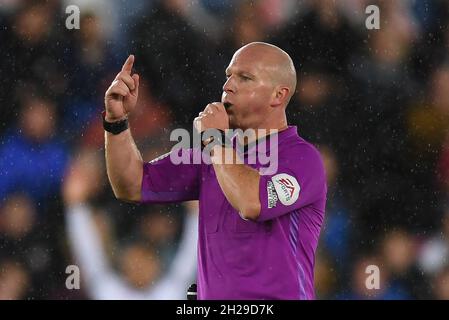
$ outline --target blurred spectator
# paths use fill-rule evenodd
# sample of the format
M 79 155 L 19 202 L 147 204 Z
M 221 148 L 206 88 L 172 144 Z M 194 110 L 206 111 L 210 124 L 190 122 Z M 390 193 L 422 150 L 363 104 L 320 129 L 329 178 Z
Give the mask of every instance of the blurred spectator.
M 338 299 L 349 300 L 365 300 L 369 299 L 382 300 L 398 300 L 409 299 L 410 297 L 408 293 L 400 288 L 393 287 L 390 282 L 390 276 L 388 270 L 381 264 L 381 260 L 379 257 L 366 255 L 367 256 L 362 256 L 356 259 L 353 269 L 350 289 L 349 292 L 345 292 L 337 296 Z M 367 279 L 371 274 L 367 268 L 369 266 L 375 266 L 379 268 L 379 288 L 372 288 L 367 286 Z
M 214 93 L 210 101 L 220 101 L 221 97 L 222 88 L 226 80 L 224 71 L 227 67 L 235 51 L 242 46 L 248 43 L 256 41 L 265 41 L 268 37 L 269 26 L 267 21 L 263 17 L 263 1 L 256 1 L 247 0 L 235 2 L 234 14 L 228 18 L 223 37 L 220 42 L 214 46 L 211 46 L 208 60 L 211 71 L 208 80 L 208 90 Z
M 221 1 L 221 8 L 216 8 L 215 10 L 211 10 L 206 6 L 211 1 L 191 0 L 170 0 L 172 8 L 177 9 L 184 17 L 189 24 L 199 33 L 203 33 L 207 38 L 213 42 L 219 42 L 223 35 L 225 28 L 227 25 L 226 20 L 231 15 L 230 4 L 235 1 L 230 0 L 226 1 Z
M 34 204 L 29 197 L 22 195 L 10 195 L 1 208 L 0 225 L 1 234 L 12 239 L 21 240 L 27 235 L 34 226 L 36 215 Z
M 333 264 L 327 257 L 324 253 L 318 252 L 316 257 L 315 268 L 315 279 L 316 295 L 317 299 L 333 299 L 338 289 L 338 282 L 337 284 L 338 273 L 335 268 Z
M 0 17 L 4 14 L 8 13 L 9 14 L 10 14 L 16 10 L 21 4 L 25 0 L 2 0 L 0 3 Z
M 81 29 L 73 34 L 74 50 L 70 67 L 71 76 L 69 80 L 69 90 L 66 91 L 66 97 L 62 113 L 63 123 L 63 134 L 69 141 L 86 131 L 92 121 L 98 124 L 99 115 L 102 109 L 105 86 L 103 82 L 111 76 L 110 71 L 115 65 L 115 57 L 107 45 L 105 36 L 98 16 L 90 12 L 83 12 L 80 19 Z
M 233 38 L 232 49 L 229 48 L 231 51 L 251 42 L 262 41 L 265 39 L 268 28 L 266 23 L 260 15 L 262 8 L 258 2 L 256 6 L 253 1 L 241 1 L 234 17 L 232 26 L 233 30 L 232 34 Z
M 362 43 L 358 29 L 352 28 L 346 19 L 341 13 L 336 1 L 330 0 L 309 1 L 309 10 L 305 15 L 296 17 L 285 26 L 280 28 L 272 37 L 272 41 L 289 53 L 298 69 L 301 70 L 303 66 L 314 66 L 319 67 L 329 72 L 342 74 L 346 69 L 349 57 L 356 52 Z
M 57 14 L 59 2 L 55 1 L 35 0 L 22 2 L 17 13 L 7 18 L 3 27 L 1 43 L 3 58 L 0 62 L 1 73 L 10 76 L 0 79 L 0 102 L 2 106 L 11 106 L 3 109 L 0 121 L 0 134 L 16 117 L 14 105 L 18 104 L 21 97 L 30 90 L 29 83 L 33 83 L 39 92 L 46 92 L 51 93 L 52 98 L 61 99 L 68 87 L 66 62 L 70 61 L 70 48 L 68 44 L 69 38 L 63 33 L 67 30 L 63 23 L 62 15 Z
M 429 293 L 425 283 L 426 282 L 421 273 L 417 267 L 417 257 L 418 253 L 416 240 L 406 231 L 402 229 L 397 229 L 386 232 L 382 245 L 381 252 L 385 267 L 388 271 L 390 275 L 389 290 L 398 294 L 402 294 L 404 298 L 420 298 L 425 297 Z
M 213 88 L 214 92 L 209 89 L 210 78 L 214 76 L 210 71 L 210 65 L 208 61 L 210 56 L 207 38 L 197 33 L 187 22 L 175 1 L 158 1 L 137 23 L 131 34 L 133 39 L 132 48 L 136 54 L 136 68 L 142 77 L 150 83 L 150 90 L 157 98 L 171 107 L 170 111 L 174 126 L 183 126 L 191 129 L 194 116 L 210 101 L 215 101 L 220 94 L 221 87 Z
M 56 220 L 54 216 L 42 216 L 42 213 L 38 212 L 37 207 L 30 197 L 24 194 L 10 194 L 0 206 L 0 260 L 5 259 L 14 259 L 14 261 L 18 261 L 27 274 L 28 284 L 27 297 L 40 298 L 45 297 L 52 290 L 55 273 L 56 261 L 58 258 L 53 224 L 49 222 Z
M 242 46 L 251 42 L 260 41 L 264 41 L 267 37 L 268 26 L 266 21 L 262 17 L 263 10 L 262 3 L 248 0 L 238 2 L 234 15 L 230 18 L 230 22 L 222 42 L 217 48 L 218 54 L 223 61 L 216 61 L 215 69 L 219 76 L 223 72 L 223 85 L 225 79 L 223 71 L 217 71 L 220 70 L 224 70 L 235 51 Z M 224 67 L 221 69 L 220 63 Z
M 337 181 L 339 172 L 339 165 L 334 153 L 328 147 L 320 146 L 319 149 L 322 157 L 326 172 L 328 188 L 328 196 L 327 201 L 326 214 L 321 237 L 320 248 L 324 249 L 329 258 L 330 262 L 335 269 L 335 286 L 342 285 L 349 280 L 345 275 L 349 272 L 347 262 L 351 256 L 351 245 L 353 225 L 353 221 L 348 208 L 346 207 L 344 198 L 338 191 L 338 186 Z
M 372 238 L 381 237 L 385 229 L 394 226 L 417 227 L 425 223 L 427 212 L 416 210 L 421 194 L 414 188 L 413 163 L 407 161 L 406 126 L 405 116 L 407 112 L 407 107 L 417 92 L 414 80 L 410 74 L 408 67 L 411 45 L 414 36 L 411 18 L 406 12 L 397 12 L 401 6 L 381 1 L 381 29 L 369 32 L 367 46 L 350 60 L 350 76 L 351 82 L 346 90 L 348 94 L 342 116 L 347 122 L 346 128 L 341 131 L 342 135 L 337 154 L 342 160 L 341 172 L 343 189 L 351 196 L 349 205 L 358 212 L 357 223 L 358 237 L 361 243 L 366 243 L 366 234 L 370 234 Z
M 219 101 L 225 77 L 223 72 L 235 48 L 251 41 L 268 41 L 281 46 L 294 58 L 298 73 L 298 90 L 287 110 L 291 122 L 306 139 L 320 145 L 327 171 L 329 188 L 326 217 L 317 258 L 315 274 L 318 298 L 447 298 L 448 220 L 445 208 L 449 194 L 449 135 L 448 131 L 449 81 L 449 2 L 445 0 L 399 1 L 341 0 L 262 0 L 258 1 L 214 0 L 111 0 L 105 1 L 8 0 L 0 2 L 0 46 L 3 58 L 0 62 L 0 101 L 2 108 L 0 125 L 0 299 L 86 298 L 89 292 L 69 291 L 64 286 L 64 269 L 72 260 L 67 242 L 60 188 L 69 152 L 77 159 L 73 176 L 88 176 L 89 188 L 84 180 L 72 178 L 71 198 L 90 190 L 82 202 L 66 208 L 66 218 L 85 224 L 103 257 L 103 264 L 129 292 L 155 298 L 157 284 L 175 271 L 173 258 L 181 254 L 179 243 L 190 220 L 182 218 L 180 206 L 141 206 L 117 202 L 105 180 L 105 170 L 95 154 L 78 150 L 78 145 L 98 148 L 104 141 L 100 115 L 106 86 L 114 76 L 116 63 L 129 53 L 136 54 L 136 69 L 141 75 L 139 106 L 129 121 L 136 142 L 145 146 L 144 160 L 149 160 L 170 150 L 169 131 L 181 125 L 190 129 L 192 120 L 210 101 Z M 363 263 L 378 263 L 381 271 L 381 290 L 366 290 Z M 80 5 L 81 30 L 68 30 L 65 26 L 65 7 L 70 4 Z M 381 30 L 365 30 L 366 6 L 372 4 L 380 6 Z M 175 292 L 184 299 L 186 287 Z M 372 262 L 369 252 L 380 254 Z M 91 242 L 82 255 L 92 249 Z
M 429 160 L 435 162 L 435 157 L 441 149 L 444 141 L 449 132 L 449 64 L 443 64 L 432 73 L 429 83 L 427 98 L 423 102 L 419 103 L 410 110 L 408 120 L 411 142 L 413 146 L 413 150 L 415 154 L 420 154 L 425 160 Z
M 418 41 L 414 42 L 412 61 L 412 66 L 411 70 L 421 82 L 426 82 L 429 76 L 441 62 L 447 60 L 448 56 L 447 47 L 449 43 L 449 33 L 447 27 L 449 20 L 449 3 L 445 0 L 422 0 L 420 1 L 410 1 L 418 24 L 421 31 L 418 36 Z
M 12 127 L 2 138 L 2 144 L 0 148 L 0 199 L 4 199 L 9 193 L 20 191 L 32 196 L 34 200 L 41 201 L 55 196 L 58 192 L 68 156 L 66 148 L 58 140 L 55 136 L 56 117 L 55 112 L 55 103 L 47 98 L 35 96 L 28 96 L 23 103 L 16 128 Z
M 414 177 L 413 188 L 420 190 L 431 190 L 431 192 L 424 192 L 420 191 L 416 194 L 416 198 L 421 200 L 420 209 L 419 213 L 422 215 L 421 221 L 427 226 L 436 227 L 440 217 L 435 211 L 440 210 L 438 203 L 447 191 L 448 172 L 447 168 L 447 151 L 446 140 L 449 135 L 449 126 L 447 122 L 449 119 L 449 88 L 448 84 L 449 76 L 449 66 L 444 63 L 440 67 L 436 68 L 429 79 L 425 88 L 426 93 L 424 99 L 417 99 L 416 103 L 410 107 L 407 116 L 408 134 L 406 139 L 410 149 L 409 160 L 416 165 L 413 165 L 410 176 Z
M 449 133 L 448 133 L 441 149 L 440 155 L 437 161 L 436 167 L 437 179 L 438 184 L 441 189 L 443 196 L 447 198 L 449 194 Z
M 433 286 L 434 290 L 432 298 L 434 299 L 443 300 L 449 300 L 449 268 L 447 267 L 446 267 L 437 274 L 433 281 Z
M 123 288 L 126 288 L 126 283 L 132 287 L 140 290 L 145 289 L 155 283 L 155 281 L 161 274 L 162 267 L 158 256 L 154 249 L 150 247 L 146 247 L 144 243 L 135 242 L 137 243 L 130 244 L 120 251 L 119 256 L 119 265 L 121 274 L 124 280 L 125 280 Z M 105 284 L 103 288 L 106 288 L 109 284 Z M 119 290 L 119 292 L 123 292 L 125 290 Z M 99 290 L 96 294 L 101 294 Z M 93 280 L 85 280 L 89 282 Z M 127 299 L 125 295 L 123 299 Z M 101 288 L 101 285 L 96 287 Z M 96 286 L 92 286 L 94 289 Z
M 287 109 L 287 113 L 291 122 L 298 126 L 298 130 L 302 136 L 314 143 L 325 144 L 337 149 L 342 143 L 346 119 L 344 117 L 342 106 L 344 103 L 342 93 L 344 89 L 339 84 L 336 78 L 319 67 L 305 67 L 298 71 L 298 85 L 297 92 Z M 316 125 L 317 120 L 321 125 Z
M 64 199 L 66 207 L 66 222 L 69 241 L 83 276 L 83 282 L 90 297 L 94 299 L 184 299 L 186 295 L 186 290 L 194 280 L 196 272 L 196 256 L 197 216 L 195 206 L 190 206 L 180 245 L 176 254 L 166 273 L 161 275 L 161 267 L 159 259 L 154 250 L 146 247 L 143 243 L 135 243 L 125 246 L 124 250 L 119 250 L 118 257 L 121 273 L 114 272 L 108 261 L 102 243 L 92 219 L 92 211 L 88 202 L 95 193 L 95 177 L 89 174 L 89 168 L 87 162 L 75 161 L 66 178 L 63 189 Z
M 24 299 L 26 296 L 27 290 L 30 289 L 30 279 L 29 275 L 27 271 L 21 264 L 16 261 L 10 260 L 6 260 L 2 261 L 0 258 L 0 300 L 17 300 Z
M 421 269 L 429 276 L 434 275 L 442 270 L 447 266 L 449 266 L 449 210 L 447 207 L 442 220 L 441 228 L 434 234 L 429 236 L 427 240 L 423 244 L 420 250 L 419 259 L 419 264 Z
M 139 233 L 143 238 L 144 241 L 150 244 L 155 249 L 161 260 L 162 265 L 164 268 L 169 266 L 169 261 L 173 260 L 174 253 L 176 250 L 176 236 L 179 229 L 178 223 L 179 221 L 174 217 L 169 216 L 165 206 L 150 206 L 142 218 L 142 223 L 139 224 Z
M 114 34 L 118 32 L 121 10 L 118 9 L 118 1 L 114 0 L 97 0 L 93 1 L 85 0 L 63 0 L 62 3 L 64 8 L 70 5 L 76 5 L 80 10 L 83 15 L 88 12 L 99 18 L 100 32 L 105 35 L 109 39 L 114 38 Z M 87 27 L 84 20 L 80 25 L 80 30 L 85 29 L 83 28 Z M 65 12 L 65 10 L 61 10 L 61 12 Z

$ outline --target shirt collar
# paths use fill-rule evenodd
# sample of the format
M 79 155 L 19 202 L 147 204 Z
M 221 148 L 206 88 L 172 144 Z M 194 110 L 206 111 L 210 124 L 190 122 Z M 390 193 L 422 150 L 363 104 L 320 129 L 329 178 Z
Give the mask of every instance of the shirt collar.
M 243 145 L 243 146 L 239 143 L 237 137 L 236 133 L 232 138 L 233 146 L 237 151 L 242 150 L 244 155 L 254 151 L 257 149 L 257 145 L 267 140 L 266 150 L 269 151 L 270 147 L 269 139 L 275 135 L 279 136 L 278 137 L 278 145 L 282 141 L 297 134 L 297 126 L 288 126 L 287 128 L 281 131 L 267 135 L 252 142 L 247 145 Z

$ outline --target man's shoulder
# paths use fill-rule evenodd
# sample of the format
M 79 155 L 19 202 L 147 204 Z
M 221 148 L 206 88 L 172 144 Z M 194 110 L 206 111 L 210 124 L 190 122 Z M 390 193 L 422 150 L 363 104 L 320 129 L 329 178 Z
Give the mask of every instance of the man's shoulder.
M 321 159 L 320 153 L 318 149 L 315 145 L 308 141 L 298 135 L 294 135 L 280 142 L 279 147 L 279 152 L 283 155 L 289 157 L 298 157 L 296 156 L 317 158 Z
M 290 170 L 301 172 L 312 172 L 317 177 L 324 177 L 325 175 L 324 163 L 320 152 L 316 146 L 302 138 L 298 136 L 294 137 L 291 137 L 279 145 L 278 160 L 280 166 L 290 168 Z

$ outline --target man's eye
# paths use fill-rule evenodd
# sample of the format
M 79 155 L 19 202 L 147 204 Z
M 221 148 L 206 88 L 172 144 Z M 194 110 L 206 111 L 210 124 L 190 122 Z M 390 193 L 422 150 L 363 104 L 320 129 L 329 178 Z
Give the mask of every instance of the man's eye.
M 251 80 L 251 78 L 245 76 L 241 76 L 241 78 L 245 81 Z

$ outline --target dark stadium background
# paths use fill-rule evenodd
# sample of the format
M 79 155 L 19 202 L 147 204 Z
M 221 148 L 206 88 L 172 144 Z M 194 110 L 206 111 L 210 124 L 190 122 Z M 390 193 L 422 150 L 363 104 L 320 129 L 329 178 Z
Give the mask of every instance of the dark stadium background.
M 183 126 L 191 131 L 193 118 L 210 102 L 219 100 L 225 77 L 224 70 L 235 50 L 247 42 L 264 41 L 278 45 L 292 56 L 298 72 L 297 93 L 287 109 L 290 124 L 298 126 L 299 134 L 319 147 L 326 164 L 329 189 L 325 223 L 322 230 L 315 268 L 317 299 L 449 299 L 449 2 L 442 0 L 400 0 L 396 1 L 356 0 L 271 0 L 249 1 L 225 0 L 108 1 L 0 0 L 0 299 L 90 299 L 86 289 L 70 290 L 66 288 L 66 266 L 76 264 L 67 235 L 64 183 L 70 170 L 81 170 L 89 178 L 82 182 L 90 188 L 86 199 L 94 209 L 95 222 L 107 249 L 106 254 L 118 273 L 142 290 L 152 285 L 144 271 L 123 269 L 122 253 L 125 247 L 137 246 L 152 253 L 165 271 L 178 247 L 186 209 L 182 204 L 143 206 L 127 204 L 115 199 L 105 174 L 103 136 L 100 116 L 105 91 L 129 53 L 136 56 L 135 68 L 142 80 L 137 111 L 130 120 L 134 137 L 146 161 L 170 150 L 169 136 L 172 129 Z M 381 277 L 379 291 L 365 288 L 366 265 L 378 265 Z M 380 8 L 380 30 L 367 30 L 365 8 L 372 3 Z M 66 29 L 66 7 L 72 4 L 79 6 L 81 14 L 80 29 Z M 143 252 L 139 259 L 148 259 Z

